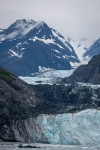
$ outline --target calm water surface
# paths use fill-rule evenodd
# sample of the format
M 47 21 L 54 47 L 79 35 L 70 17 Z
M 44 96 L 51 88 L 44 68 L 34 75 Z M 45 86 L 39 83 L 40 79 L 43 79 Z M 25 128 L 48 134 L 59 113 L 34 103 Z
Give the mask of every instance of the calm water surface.
M 71 146 L 66 145 L 68 146 L 64 145 L 56 145 L 42 144 L 28 144 L 14 143 L 5 143 L 1 142 L 0 145 L 0 150 L 100 150 L 100 146 L 72 146 L 70 145 Z M 33 146 L 37 147 L 41 147 L 39 148 L 32 148 Z M 26 145 L 27 147 L 31 146 L 31 148 L 25 148 Z M 23 146 L 20 148 L 19 145 Z

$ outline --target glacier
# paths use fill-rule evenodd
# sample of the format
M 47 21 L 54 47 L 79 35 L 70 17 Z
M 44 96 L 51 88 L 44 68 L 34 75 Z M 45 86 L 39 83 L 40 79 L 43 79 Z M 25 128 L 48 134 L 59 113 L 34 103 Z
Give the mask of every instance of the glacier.
M 41 114 L 34 118 L 31 117 L 25 120 L 22 120 L 15 122 L 12 123 L 12 128 L 14 132 L 15 136 L 18 141 L 23 141 L 25 140 L 21 137 L 21 133 L 22 135 L 25 131 L 26 135 L 25 136 L 30 139 L 39 143 L 61 144 L 66 145 L 99 145 L 100 143 L 100 111 L 95 109 L 89 109 L 74 113 L 55 114 L 51 115 L 45 114 Z
M 38 71 L 36 75 L 33 73 L 31 77 L 27 76 L 26 77 L 22 76 L 19 76 L 19 78 L 23 80 L 29 84 L 36 85 L 37 84 L 41 84 L 39 83 L 44 84 L 51 84 L 51 85 L 55 83 L 57 83 L 55 82 L 59 79 L 57 78 L 64 78 L 69 76 L 73 73 L 75 69 L 67 70 L 56 70 L 48 68 L 42 67 L 44 66 L 39 66 L 39 73 Z

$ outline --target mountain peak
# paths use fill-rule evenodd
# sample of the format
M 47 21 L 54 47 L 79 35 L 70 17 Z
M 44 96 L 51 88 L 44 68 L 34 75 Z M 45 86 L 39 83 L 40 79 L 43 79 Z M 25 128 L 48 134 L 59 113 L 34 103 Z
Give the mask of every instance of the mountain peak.
M 21 25 L 23 25 L 27 27 L 28 27 L 35 24 L 36 22 L 34 20 L 30 19 L 18 19 L 20 20 L 16 20 L 15 23 L 11 24 L 14 25 L 16 26 L 14 27 L 17 27 Z
M 15 39 L 19 37 L 21 38 L 22 37 L 28 33 L 32 28 L 33 30 L 33 28 L 37 22 L 33 21 L 35 20 L 29 19 L 19 19 L 21 20 L 17 20 L 12 24 L 7 28 L 9 29 L 4 30 L 2 33 L 1 38 L 3 34 L 3 37 L 1 40 L 0 38 L 1 42 L 3 38 L 3 40 L 7 39 L 5 40 L 10 40 Z
M 36 23 L 36 22 L 31 19 L 19 19 L 21 20 L 16 20 L 9 28 L 9 30 L 13 31 L 11 30 L 17 30 L 19 32 L 23 32 L 23 31 L 33 27 Z

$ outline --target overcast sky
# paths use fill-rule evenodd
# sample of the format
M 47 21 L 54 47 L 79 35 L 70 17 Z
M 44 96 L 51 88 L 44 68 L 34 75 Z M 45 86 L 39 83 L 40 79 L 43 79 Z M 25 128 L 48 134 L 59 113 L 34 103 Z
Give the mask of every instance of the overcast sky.
M 54 28 L 56 29 L 63 34 L 63 35 L 68 36 L 74 39 L 83 40 L 87 38 L 91 38 L 89 39 L 100 37 L 100 0 L 0 0 L 0 26 L 1 28 L 5 28 L 7 27 L 13 22 L 17 19 L 27 18 L 28 19 L 38 20 L 45 21 L 49 26 Z

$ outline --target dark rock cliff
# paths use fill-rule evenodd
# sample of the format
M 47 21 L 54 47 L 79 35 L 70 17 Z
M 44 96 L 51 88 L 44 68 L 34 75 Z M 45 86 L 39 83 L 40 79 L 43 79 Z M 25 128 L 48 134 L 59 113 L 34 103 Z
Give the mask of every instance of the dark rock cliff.
M 13 120 L 17 120 L 26 119 L 28 117 L 32 115 L 34 115 L 34 107 L 36 106 L 37 102 L 37 98 L 36 98 L 34 93 L 30 86 L 21 80 L 16 77 L 16 76 L 0 67 L 0 138 L 6 140 L 16 140 L 16 137 L 15 139 L 14 134 L 11 128 L 11 121 Z
M 74 71 L 74 72 L 71 76 L 64 79 L 63 82 L 65 83 L 80 82 L 89 83 L 96 84 L 100 84 L 100 55 L 96 55 L 98 56 L 95 56 L 91 59 L 87 65 L 82 65 Z

